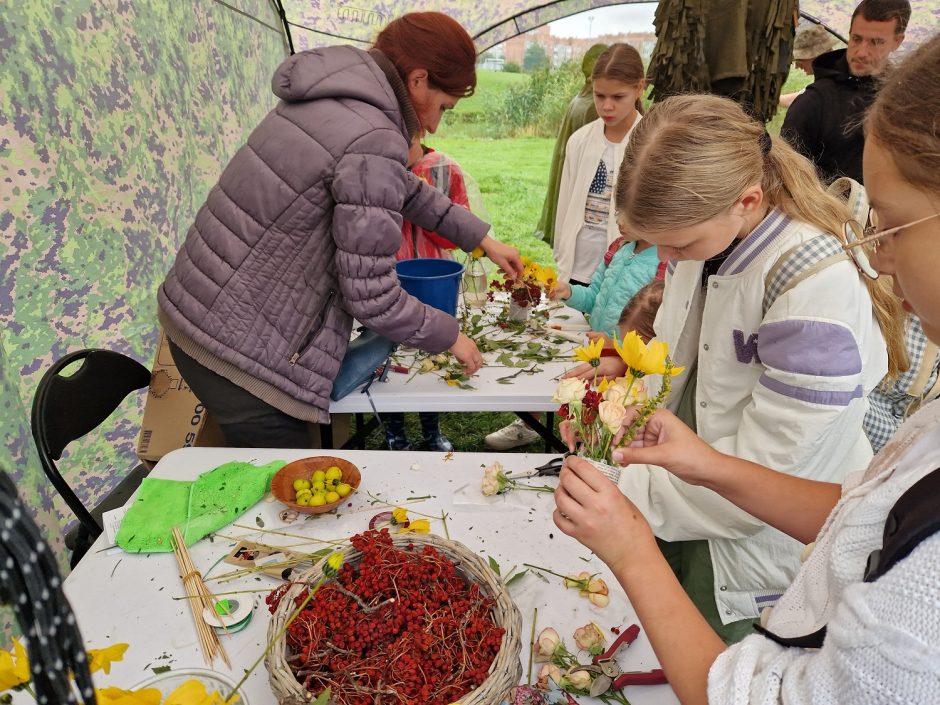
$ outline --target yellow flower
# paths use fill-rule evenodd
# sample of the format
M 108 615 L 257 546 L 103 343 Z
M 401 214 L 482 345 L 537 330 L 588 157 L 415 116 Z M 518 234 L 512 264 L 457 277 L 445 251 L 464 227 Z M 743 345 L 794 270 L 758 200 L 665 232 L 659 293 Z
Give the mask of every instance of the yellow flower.
M 584 346 L 579 347 L 574 350 L 574 354 L 579 361 L 589 363 L 596 367 L 599 362 L 604 342 L 603 338 L 596 338 Z
M 485 254 L 483 248 L 478 246 L 472 250 L 470 254 L 472 258 L 479 259 Z
M 534 273 L 535 278 L 537 282 L 547 289 L 550 289 L 558 282 L 554 271 L 550 268 L 536 265 L 537 268 Z
M 407 510 L 401 507 L 396 507 L 392 510 L 393 520 L 393 524 L 407 524 L 409 520 L 408 519 Z
M 596 388 L 597 392 L 603 395 L 607 392 L 608 388 L 611 387 L 612 383 L 607 377 L 602 377 L 597 384 Z
M 99 705 L 159 705 L 162 697 L 160 690 L 155 688 L 149 688 L 137 691 L 130 691 L 115 687 L 109 687 L 95 690 L 96 700 Z
M 0 651 L 0 693 L 16 686 L 29 682 L 30 678 L 28 657 L 25 649 L 17 639 L 13 638 L 13 651 Z
M 111 663 L 123 660 L 123 656 L 128 647 L 127 643 L 119 643 L 111 646 L 105 649 L 91 649 L 88 651 L 89 667 L 92 674 L 102 669 L 106 674 L 110 673 Z
M 615 335 L 614 346 L 618 354 L 627 366 L 631 374 L 637 377 L 641 377 L 650 374 L 665 374 L 668 360 L 668 344 L 654 339 L 648 344 L 644 343 L 641 337 L 635 331 L 631 331 L 626 334 L 622 344 Z M 672 366 L 669 373 L 673 377 L 682 372 L 685 368 Z
M 408 524 L 400 529 L 400 533 L 430 533 L 430 524 L 428 519 L 419 519 L 412 521 Z
M 324 574 L 328 577 L 333 577 L 338 573 L 343 562 L 343 553 L 337 551 L 330 554 L 326 560 L 323 569 Z
M 189 679 L 169 694 L 162 705 L 225 705 L 237 702 L 240 698 L 235 694 L 227 701 L 223 700 L 224 695 L 216 691 L 207 691 L 206 687 L 199 680 Z

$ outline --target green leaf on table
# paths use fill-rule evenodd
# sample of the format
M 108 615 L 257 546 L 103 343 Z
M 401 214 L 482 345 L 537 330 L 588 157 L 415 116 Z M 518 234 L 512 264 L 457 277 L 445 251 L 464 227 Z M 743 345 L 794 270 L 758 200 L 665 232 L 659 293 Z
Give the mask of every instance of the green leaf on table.
M 507 588 L 511 585 L 516 582 L 520 579 L 528 572 L 528 568 L 519 572 L 512 574 L 504 583 Z
M 558 319 L 561 320 L 567 320 L 571 318 L 572 317 L 568 314 L 561 314 L 554 317 Z
M 328 705 L 331 694 L 331 688 L 328 687 L 323 691 L 320 694 L 312 703 L 311 705 Z
M 488 555 L 488 562 L 491 569 L 498 575 L 500 575 L 500 569 L 498 564 L 496 560 L 492 557 Z
M 152 672 L 157 675 L 168 672 L 172 669 L 169 665 L 162 665 L 164 666 L 159 666 L 151 668 Z

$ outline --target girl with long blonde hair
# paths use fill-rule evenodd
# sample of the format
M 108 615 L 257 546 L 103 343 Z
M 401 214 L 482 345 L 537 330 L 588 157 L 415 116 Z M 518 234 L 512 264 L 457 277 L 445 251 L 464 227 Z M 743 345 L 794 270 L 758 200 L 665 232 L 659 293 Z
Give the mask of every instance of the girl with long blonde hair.
M 822 188 L 811 164 L 728 99 L 702 95 L 673 97 L 655 105 L 638 125 L 625 151 L 615 198 L 623 226 L 657 246 L 660 259 L 668 261 L 665 296 L 656 321 L 656 338 L 668 342 L 674 361 L 688 370 L 674 381 L 669 404 L 711 447 L 806 478 L 834 482 L 867 465 L 873 453 L 862 426 L 867 394 L 890 372 L 904 366 L 902 318 L 896 300 L 877 282 L 866 278 L 842 249 L 847 208 Z M 639 466 L 621 474 L 620 488 L 645 514 L 683 584 L 709 622 L 729 642 L 749 634 L 754 619 L 777 600 L 799 567 L 800 544 L 707 490 L 683 484 L 657 466 Z M 619 370 L 606 358 L 601 371 L 616 374 Z

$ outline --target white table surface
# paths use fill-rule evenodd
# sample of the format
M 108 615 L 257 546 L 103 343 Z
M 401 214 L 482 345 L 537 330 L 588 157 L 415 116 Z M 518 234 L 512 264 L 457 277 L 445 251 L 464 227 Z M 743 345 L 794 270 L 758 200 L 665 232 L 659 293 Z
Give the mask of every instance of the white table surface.
M 368 388 L 377 412 L 402 412 L 433 411 L 437 412 L 528 411 L 535 412 L 556 411 L 559 405 L 551 400 L 559 376 L 576 365 L 570 351 L 587 340 L 585 336 L 579 344 L 572 340 L 552 338 L 543 331 L 533 331 L 519 339 L 549 342 L 565 355 L 564 359 L 539 365 L 540 372 L 532 374 L 519 374 L 509 383 L 499 383 L 498 379 L 514 373 L 517 369 L 493 365 L 500 352 L 489 352 L 484 355 L 484 367 L 468 381 L 475 389 L 462 389 L 449 385 L 437 375 L 389 372 L 385 382 L 376 381 Z M 582 313 L 565 306 L 550 304 L 552 309 L 548 324 L 561 326 L 567 333 L 579 336 L 590 329 Z M 371 413 L 373 409 L 367 396 L 359 388 L 342 399 L 331 403 L 330 413 Z M 404 359 L 406 366 L 411 364 L 406 353 Z
M 362 470 L 362 484 L 339 514 L 329 513 L 283 525 L 278 515 L 284 507 L 269 495 L 236 521 L 250 528 L 229 526 L 189 548 L 194 562 L 214 592 L 277 587 L 279 580 L 265 576 L 247 576 L 219 584 L 210 579 L 236 569 L 224 562 L 211 567 L 235 545 L 234 537 L 280 545 L 294 544 L 295 550 L 318 550 L 323 544 L 296 545 L 302 540 L 253 530 L 260 518 L 266 530 L 281 530 L 318 539 L 340 540 L 366 529 L 370 518 L 387 507 L 371 505 L 367 491 L 395 504 L 411 496 L 433 495 L 431 499 L 405 505 L 408 509 L 434 515 L 446 510 L 451 538 L 498 562 L 503 571 L 527 561 L 565 574 L 599 573 L 610 585 L 610 604 L 602 610 L 562 585 L 561 579 L 550 577 L 548 584 L 530 573 L 511 586 L 509 591 L 523 618 L 522 679 L 526 679 L 533 609 L 538 608 L 537 629 L 554 626 L 574 651 L 573 630 L 589 622 L 596 622 L 612 642 L 611 627 L 625 628 L 636 621 L 636 615 L 604 564 L 553 525 L 551 515 L 554 505 L 550 494 L 515 491 L 499 497 L 483 497 L 479 489 L 483 466 L 499 459 L 509 471 L 523 472 L 556 456 L 539 454 L 457 453 L 450 459 L 441 453 L 337 450 L 329 453 L 350 460 Z M 99 672 L 94 677 L 99 688 L 110 685 L 128 688 L 153 675 L 150 668 L 167 665 L 173 670 L 205 667 L 188 603 L 178 598 L 185 595 L 173 553 L 139 555 L 105 548 L 101 537 L 64 583 L 88 648 L 103 648 L 123 641 L 130 645 L 122 661 L 112 664 L 110 675 Z M 171 452 L 158 463 L 151 477 L 188 480 L 225 462 L 239 460 L 265 463 L 278 459 L 289 461 L 311 455 L 311 450 L 185 448 Z M 230 670 L 218 659 L 213 668 L 237 681 L 265 648 L 269 615 L 263 601 L 266 592 L 258 592 L 253 618 L 247 629 L 221 639 L 233 665 Z M 644 632 L 618 659 L 625 670 L 647 670 L 658 666 Z M 624 692 L 634 705 L 671 705 L 678 702 L 669 686 L 630 686 Z M 245 694 L 250 705 L 275 703 L 263 662 L 246 682 Z M 431 531 L 444 536 L 442 521 L 432 520 Z M 556 478 L 537 478 L 537 484 L 556 484 Z M 595 699 L 583 697 L 580 703 L 599 703 Z M 539 665 L 535 663 L 531 677 L 535 678 Z

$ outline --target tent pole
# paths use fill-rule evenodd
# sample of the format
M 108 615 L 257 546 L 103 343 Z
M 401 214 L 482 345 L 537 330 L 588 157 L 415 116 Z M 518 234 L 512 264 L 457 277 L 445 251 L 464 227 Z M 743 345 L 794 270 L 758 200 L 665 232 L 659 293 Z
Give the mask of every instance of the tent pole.
M 295 51 L 289 24 L 287 19 L 282 0 L 272 0 L 273 3 L 277 11 L 283 25 L 285 35 L 289 49 L 290 55 L 294 55 Z

